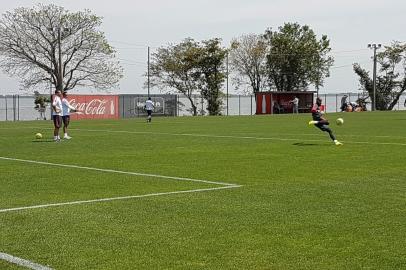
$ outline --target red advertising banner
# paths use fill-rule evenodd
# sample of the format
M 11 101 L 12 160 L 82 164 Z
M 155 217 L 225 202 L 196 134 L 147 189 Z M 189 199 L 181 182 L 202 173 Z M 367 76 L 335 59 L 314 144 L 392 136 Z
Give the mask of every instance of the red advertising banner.
M 68 99 L 71 105 L 76 108 L 78 112 L 74 113 L 71 113 L 71 119 L 119 119 L 119 97 L 111 95 L 69 95 Z

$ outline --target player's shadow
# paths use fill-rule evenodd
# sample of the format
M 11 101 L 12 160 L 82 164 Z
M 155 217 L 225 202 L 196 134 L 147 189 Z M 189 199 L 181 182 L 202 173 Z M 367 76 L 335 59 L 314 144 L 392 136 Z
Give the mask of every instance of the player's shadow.
M 301 142 L 300 143 L 296 143 L 292 144 L 295 146 L 304 147 L 324 146 L 327 146 L 327 144 L 323 144 L 311 143 L 307 143 Z
M 34 140 L 31 142 L 36 143 L 54 143 L 54 140 L 50 139 L 51 140 Z

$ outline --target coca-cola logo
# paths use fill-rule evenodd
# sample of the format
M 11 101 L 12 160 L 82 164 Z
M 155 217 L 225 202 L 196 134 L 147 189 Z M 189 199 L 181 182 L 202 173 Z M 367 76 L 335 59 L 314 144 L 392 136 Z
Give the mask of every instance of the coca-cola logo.
M 71 105 L 76 108 L 77 112 L 77 114 L 94 115 L 104 115 L 108 113 L 112 115 L 116 114 L 115 113 L 115 108 L 114 103 L 115 102 L 104 99 L 93 99 L 87 102 L 76 102 L 76 99 L 72 99 L 70 102 Z M 110 104 L 110 111 L 108 112 L 107 113 L 108 107 Z

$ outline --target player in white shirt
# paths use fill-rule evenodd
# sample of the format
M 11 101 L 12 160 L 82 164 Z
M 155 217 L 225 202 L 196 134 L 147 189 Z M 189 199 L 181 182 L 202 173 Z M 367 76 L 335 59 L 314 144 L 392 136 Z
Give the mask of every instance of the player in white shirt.
M 152 120 L 152 112 L 154 108 L 154 105 L 150 97 L 149 97 L 145 104 L 145 108 L 148 114 L 147 121 L 147 122 L 151 122 Z
M 64 139 L 68 139 L 67 140 L 71 139 L 67 132 L 70 121 L 70 113 L 71 111 L 74 112 L 76 111 L 75 107 L 71 106 L 67 98 L 67 92 L 65 91 L 63 92 L 62 105 L 62 119 L 64 127 L 63 126 L 64 135 Z
M 54 141 L 59 142 L 60 140 L 59 134 L 59 130 L 61 126 L 62 120 L 62 101 L 61 99 L 62 95 L 60 90 L 56 90 L 53 98 L 52 105 L 52 117 L 54 125 Z

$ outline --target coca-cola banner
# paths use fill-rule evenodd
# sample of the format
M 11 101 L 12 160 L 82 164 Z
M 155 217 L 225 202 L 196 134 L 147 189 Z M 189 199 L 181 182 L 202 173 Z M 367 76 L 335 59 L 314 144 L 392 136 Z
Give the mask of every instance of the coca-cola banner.
M 68 99 L 71 105 L 76 108 L 77 112 L 71 114 L 71 119 L 119 119 L 119 112 L 118 108 L 119 104 L 119 100 L 118 96 L 108 95 L 69 95 Z

